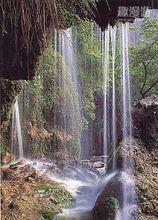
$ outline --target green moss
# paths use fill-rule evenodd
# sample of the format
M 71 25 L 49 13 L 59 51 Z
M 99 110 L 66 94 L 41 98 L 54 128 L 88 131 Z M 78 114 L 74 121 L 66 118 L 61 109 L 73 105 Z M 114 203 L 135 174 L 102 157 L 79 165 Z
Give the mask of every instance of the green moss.
M 44 212 L 42 214 L 43 219 L 48 220 L 52 220 L 53 218 L 58 212 L 57 212 L 52 209 L 49 209 Z
M 58 184 L 57 183 L 53 183 L 51 184 L 43 185 L 39 186 L 35 189 L 37 196 L 41 197 L 44 199 L 48 199 L 52 202 L 52 206 L 49 206 L 42 212 L 40 217 L 39 220 L 52 220 L 55 215 L 59 213 L 60 213 L 63 208 L 68 208 L 71 204 L 73 200 L 73 198 L 71 194 L 64 189 Z M 61 220 L 62 219 L 63 220 L 66 218 L 62 216 Z
M 110 207 L 112 209 L 118 209 L 119 207 L 119 203 L 117 199 L 113 197 L 109 197 L 108 199 L 107 197 L 107 203 Z
M 70 193 L 65 190 L 58 185 L 58 184 L 55 183 L 53 184 L 39 186 L 36 190 L 37 195 L 45 198 L 49 198 L 52 202 L 54 204 L 58 206 L 59 210 L 62 208 L 66 208 L 70 206 L 72 202 L 73 198 Z

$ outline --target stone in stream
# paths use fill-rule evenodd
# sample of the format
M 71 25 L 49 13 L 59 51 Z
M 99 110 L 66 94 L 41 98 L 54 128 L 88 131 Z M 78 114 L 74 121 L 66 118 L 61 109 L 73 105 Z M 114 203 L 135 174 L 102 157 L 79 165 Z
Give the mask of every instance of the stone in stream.
M 118 172 L 107 184 L 102 192 L 98 197 L 93 209 L 92 210 L 92 215 L 94 220 L 114 220 L 116 216 L 117 216 L 119 212 L 121 214 L 125 209 L 126 211 L 126 215 L 128 212 L 128 219 L 132 220 L 137 219 L 137 205 L 136 201 L 133 201 L 133 196 L 132 196 L 134 192 L 132 190 L 130 191 L 129 192 L 128 200 L 130 200 L 130 208 L 129 206 L 127 211 L 127 207 L 124 207 L 123 200 L 124 202 L 123 193 L 123 182 L 127 180 L 128 185 L 127 185 L 131 190 L 131 184 L 133 183 L 126 179 L 128 177 L 122 172 Z
M 121 173 L 118 173 L 111 179 L 105 187 L 103 191 L 98 197 L 92 212 L 93 219 L 98 220 L 113 220 L 115 217 L 116 213 L 123 204 L 123 198 L 122 194 L 123 192 L 122 188 Z

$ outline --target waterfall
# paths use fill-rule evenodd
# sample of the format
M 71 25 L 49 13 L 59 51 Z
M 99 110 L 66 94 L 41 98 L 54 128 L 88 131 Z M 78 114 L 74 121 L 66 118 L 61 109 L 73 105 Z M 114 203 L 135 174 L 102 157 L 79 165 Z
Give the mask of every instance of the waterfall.
M 77 70 L 76 66 L 75 47 L 75 43 L 73 39 L 73 28 L 69 28 L 68 30 L 58 32 L 61 39 L 61 54 L 63 59 L 62 64 L 62 76 L 63 98 L 63 103 L 64 125 L 64 146 L 66 151 L 68 150 L 67 143 L 67 139 L 69 135 L 70 135 L 68 130 L 67 129 L 67 125 L 72 128 L 71 129 L 70 133 L 73 134 L 77 141 L 75 144 L 80 148 L 80 147 L 81 126 L 82 122 L 80 108 L 79 91 L 80 85 L 79 83 Z M 67 117 L 69 114 L 71 117 L 71 121 L 67 121 Z M 71 85 L 71 91 L 66 87 L 70 85 Z
M 109 92 L 109 41 L 110 41 L 109 37 L 110 29 L 108 25 L 107 31 L 106 29 L 104 34 L 103 32 L 104 37 L 103 42 L 105 42 L 101 45 L 103 45 L 102 51 L 104 56 L 103 57 L 103 64 L 104 82 L 104 113 L 103 117 L 104 127 L 103 145 L 103 153 L 105 157 L 105 167 L 107 167 L 107 163 L 108 149 L 109 141 L 108 143 L 109 137 L 109 132 L 108 125 L 109 117 L 108 119 L 109 111 L 108 103 L 109 99 L 108 100 Z
M 122 91 L 120 100 L 121 102 L 122 124 L 121 122 L 123 149 L 122 153 L 123 161 L 123 169 L 121 174 L 123 193 L 123 201 L 122 208 L 116 218 L 120 220 L 127 220 L 131 219 L 131 215 L 130 210 L 136 207 L 135 186 L 133 176 L 133 170 L 132 161 L 130 153 L 131 149 L 132 126 L 131 103 L 131 93 L 130 82 L 129 59 L 129 41 L 128 43 L 129 35 L 128 37 L 129 29 L 129 23 L 124 23 L 126 24 L 121 23 L 118 27 L 121 33 L 120 38 L 120 48 L 121 52 L 120 56 L 121 62 L 121 91 Z M 102 50 L 104 54 L 104 58 L 103 62 L 104 68 L 104 121 L 104 156 L 106 156 L 105 166 L 107 166 L 107 158 L 110 151 L 110 146 L 112 146 L 112 173 L 117 170 L 116 163 L 116 146 L 117 142 L 116 129 L 116 86 L 115 71 L 116 49 L 116 35 L 117 27 L 108 27 L 104 34 L 104 38 L 102 39 L 103 43 L 104 41 Z M 110 113 L 109 104 L 110 106 L 109 97 L 110 93 L 109 92 L 110 84 L 112 87 L 112 105 L 111 114 Z M 109 123 L 111 120 L 111 127 L 109 127 Z M 112 114 L 112 119 L 108 118 Z M 109 133 L 112 133 L 110 138 Z M 111 85 L 109 82 L 111 79 Z
M 18 154 L 18 158 L 21 159 L 24 157 L 23 147 L 22 138 L 21 126 L 20 119 L 19 108 L 18 101 L 17 99 L 14 105 L 12 119 L 12 147 L 13 155 L 15 151 L 15 154 Z M 18 145 L 18 149 L 17 151 L 17 146 L 15 146 L 15 144 Z M 16 141 L 17 139 L 17 143 Z
M 122 34 L 121 38 L 122 42 L 121 46 L 122 50 L 122 129 L 124 144 L 123 142 L 126 152 L 130 151 L 131 143 L 128 144 L 128 147 L 126 143 L 128 139 L 130 141 L 132 134 L 132 125 L 131 106 L 131 93 L 130 84 L 129 65 L 129 61 L 128 46 L 129 48 L 128 41 L 128 33 L 129 27 L 127 23 L 125 24 L 121 24 L 121 30 Z M 124 160 L 124 170 L 128 169 L 127 155 L 126 153 Z
M 115 89 L 116 91 L 115 80 L 115 64 L 116 48 L 116 25 L 113 29 L 111 26 L 111 36 L 112 52 L 112 148 L 113 158 L 113 162 L 112 167 L 113 171 L 116 170 L 116 93 Z
M 102 49 L 102 69 L 104 76 L 104 85 L 103 89 L 104 95 L 103 128 L 103 152 L 105 160 L 104 163 L 104 170 L 107 169 L 107 159 L 112 146 L 112 173 L 104 174 L 102 177 L 89 171 L 88 172 L 81 167 L 68 167 L 62 177 L 60 176 L 55 177 L 55 174 L 50 174 L 53 180 L 63 184 L 72 194 L 75 190 L 76 206 L 68 210 L 70 212 L 67 219 L 73 218 L 74 213 L 82 217 L 83 212 L 90 211 L 94 207 L 98 197 L 104 190 L 106 186 L 118 173 L 116 165 L 116 149 L 117 145 L 116 124 L 117 119 L 116 110 L 116 94 L 116 43 L 117 27 L 113 28 L 109 26 L 102 35 L 101 37 Z M 55 30 L 54 38 L 55 62 L 59 61 L 58 52 L 62 60 L 60 64 L 60 70 L 59 66 L 55 65 L 55 71 L 58 71 L 59 80 L 58 84 L 61 86 L 62 98 L 62 115 L 60 123 L 62 124 L 63 128 L 63 142 L 65 153 L 72 153 L 69 147 L 69 142 L 71 138 L 78 141 L 71 143 L 74 148 L 75 144 L 79 150 L 80 144 L 82 121 L 80 109 L 80 89 L 75 52 L 75 43 L 73 37 L 73 28 L 70 28 L 64 31 L 59 31 Z M 117 214 L 116 219 L 123 220 L 131 220 L 129 210 L 135 203 L 135 187 L 131 172 L 130 172 L 133 167 L 131 167 L 132 162 L 130 156 L 132 129 L 131 102 L 131 94 L 130 81 L 128 39 L 129 23 L 119 25 L 120 32 L 121 64 L 122 69 L 121 74 L 121 88 L 122 92 L 121 101 L 122 125 L 121 123 L 123 146 L 125 153 L 123 156 L 123 165 L 122 176 L 123 200 L 123 204 Z M 19 110 L 18 101 L 16 101 L 13 114 L 12 123 L 13 134 L 16 134 L 16 139 L 18 143 L 18 157 L 23 159 L 23 147 L 21 129 Z M 63 217 L 59 215 L 53 218 L 55 219 L 59 219 Z M 57 123 L 54 117 L 54 128 Z M 112 107 L 110 110 L 110 97 Z M 14 148 L 14 138 L 12 142 Z M 113 180 L 117 182 L 117 177 Z
M 130 83 L 129 62 L 129 54 L 128 50 L 129 46 L 128 39 L 129 25 L 130 24 L 126 23 L 125 24 L 121 24 L 121 37 L 122 59 L 122 125 L 123 147 L 123 175 L 122 173 L 123 181 L 123 208 L 121 216 L 121 220 L 129 220 L 131 219 L 131 215 L 130 210 L 131 210 L 136 207 L 135 190 L 135 186 L 133 176 L 132 177 L 133 173 L 132 161 L 130 153 L 131 149 L 132 125 L 131 103 L 131 92 Z

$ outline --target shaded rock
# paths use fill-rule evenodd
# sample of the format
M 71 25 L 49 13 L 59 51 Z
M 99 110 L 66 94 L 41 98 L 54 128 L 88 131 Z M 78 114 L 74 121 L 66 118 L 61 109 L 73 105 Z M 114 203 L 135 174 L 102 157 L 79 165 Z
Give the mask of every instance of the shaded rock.
M 1 171 L 1 179 L 4 180 L 10 180 L 13 174 L 13 171 L 11 169 L 7 168 L 2 168 Z
M 95 162 L 102 161 L 103 162 L 105 158 L 105 156 L 93 156 L 90 160 L 90 162 Z
M 128 138 L 128 139 L 121 141 L 117 147 L 116 156 L 116 166 L 117 170 L 121 170 L 120 171 L 124 169 L 124 166 L 126 166 L 126 168 L 128 171 L 128 172 L 132 174 L 133 172 L 133 168 L 134 166 L 133 161 L 134 157 L 133 150 L 134 149 L 139 146 L 134 138 Z M 113 159 L 112 161 L 110 157 L 108 160 L 107 168 L 108 172 L 111 172 L 113 167 Z
M 23 81 L 16 81 L 4 80 L 0 80 L 0 85 L 1 103 L 1 110 L 2 108 L 1 116 L 0 129 L 2 129 L 2 130 L 7 128 L 11 115 L 13 106 L 15 102 L 16 98 L 17 95 L 22 91 L 23 85 Z
M 18 209 L 18 205 L 16 204 L 12 201 L 11 202 L 8 206 L 9 209 Z
M 152 147 L 158 147 L 158 95 L 152 95 L 149 97 L 147 97 L 139 101 L 139 103 L 135 105 L 134 109 L 133 110 L 133 117 L 134 131 L 134 135 L 136 138 L 140 138 L 145 144 L 145 145 L 148 149 Z
M 25 160 L 21 160 L 15 163 L 13 163 L 8 167 L 13 170 L 18 168 L 20 166 L 25 165 Z

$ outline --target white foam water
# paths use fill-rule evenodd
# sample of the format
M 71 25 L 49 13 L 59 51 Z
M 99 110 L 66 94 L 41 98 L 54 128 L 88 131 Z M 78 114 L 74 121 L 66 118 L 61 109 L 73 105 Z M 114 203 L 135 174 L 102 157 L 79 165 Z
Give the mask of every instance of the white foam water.
M 18 101 L 17 99 L 14 105 L 12 119 L 12 146 L 13 154 L 15 150 L 15 154 L 19 154 L 17 155 L 19 159 L 22 159 L 24 156 L 23 144 L 22 139 L 22 135 L 21 126 L 20 117 Z M 14 146 L 15 144 L 18 145 L 18 152 L 16 152 L 17 146 Z M 13 148 L 16 147 L 16 149 Z M 16 141 L 17 139 L 17 143 Z

